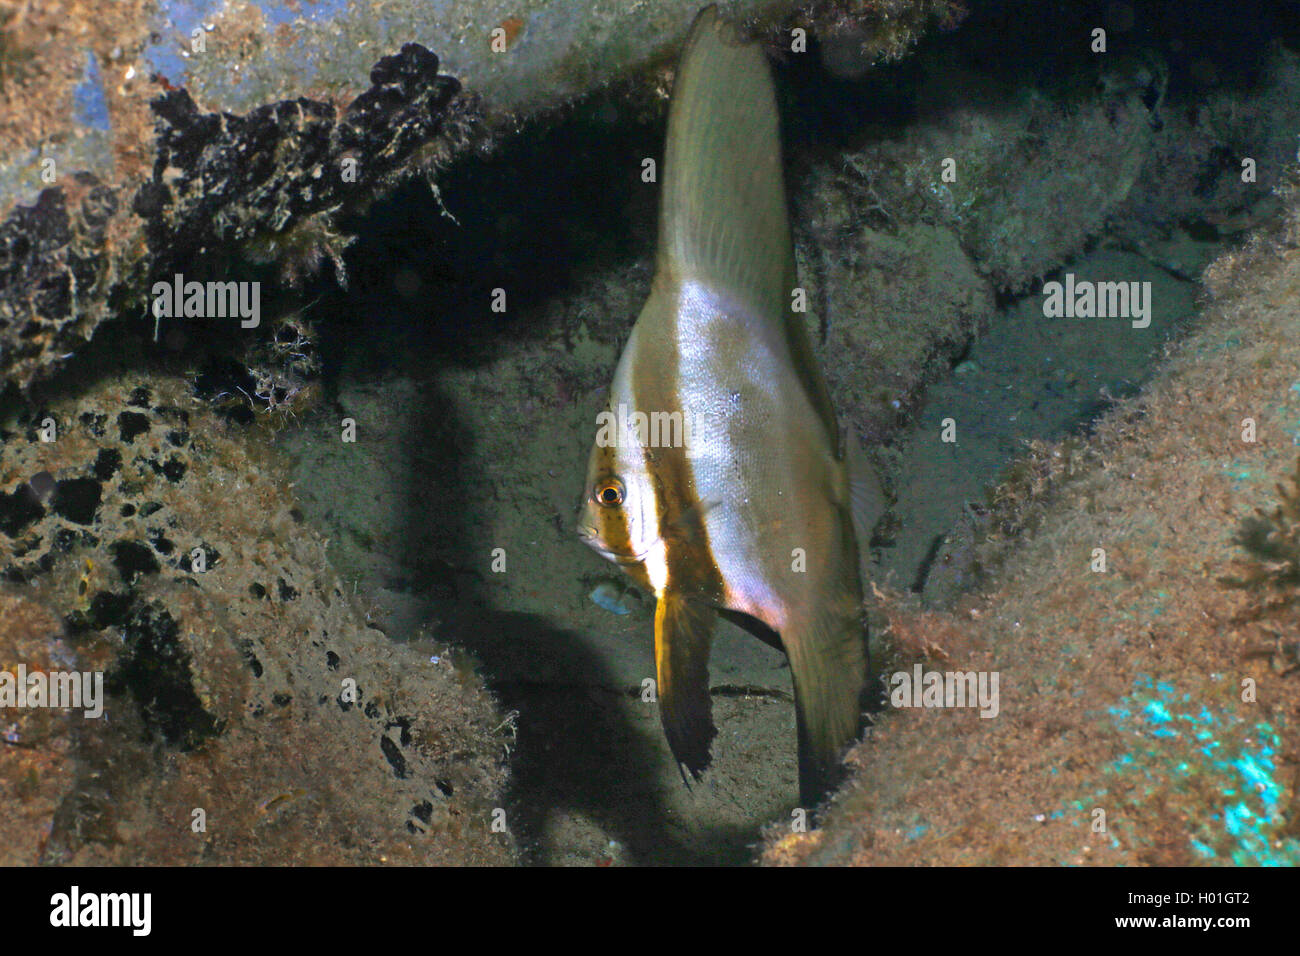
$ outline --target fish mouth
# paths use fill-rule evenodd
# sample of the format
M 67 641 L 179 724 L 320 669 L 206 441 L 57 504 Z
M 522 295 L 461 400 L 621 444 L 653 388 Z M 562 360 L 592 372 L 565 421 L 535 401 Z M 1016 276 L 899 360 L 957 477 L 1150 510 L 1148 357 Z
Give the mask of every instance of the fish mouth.
M 614 551 L 600 543 L 598 534 L 595 529 L 587 526 L 578 526 L 577 531 L 578 536 L 590 547 L 608 560 L 621 564 L 637 564 L 643 562 L 645 557 L 654 546 L 654 543 L 640 553 Z

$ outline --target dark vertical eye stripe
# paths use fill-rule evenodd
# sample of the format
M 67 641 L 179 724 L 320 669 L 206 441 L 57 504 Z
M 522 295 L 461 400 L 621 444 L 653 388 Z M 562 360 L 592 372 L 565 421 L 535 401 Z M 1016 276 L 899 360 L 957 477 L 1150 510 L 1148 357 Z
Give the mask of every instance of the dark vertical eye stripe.
M 630 525 L 624 507 L 602 507 L 599 512 L 599 519 L 602 523 L 601 533 L 607 547 L 614 551 L 622 553 L 632 553 Z M 600 474 L 609 475 L 615 474 L 616 463 L 614 457 L 614 448 L 604 447 L 599 452 L 601 463 Z M 598 478 L 596 487 L 588 489 L 588 494 L 594 496 L 605 478 Z

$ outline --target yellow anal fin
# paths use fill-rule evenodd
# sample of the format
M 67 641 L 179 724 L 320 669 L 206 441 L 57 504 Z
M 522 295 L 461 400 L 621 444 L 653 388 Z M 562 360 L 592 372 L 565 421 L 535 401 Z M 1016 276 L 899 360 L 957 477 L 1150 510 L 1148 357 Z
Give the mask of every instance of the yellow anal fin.
M 866 634 L 857 613 L 838 614 L 823 608 L 812 620 L 790 622 L 781 634 L 790 662 L 795 690 L 801 803 L 806 807 L 816 806 L 838 783 L 841 776 L 841 760 L 846 749 L 857 740 L 861 728 L 863 696 L 866 678 Z
M 708 663 L 715 612 L 712 608 L 669 591 L 659 598 L 655 618 L 655 648 L 658 697 L 663 727 L 671 750 L 680 767 L 697 778 L 709 764 L 711 743 L 717 732 L 712 720 L 708 676 Z

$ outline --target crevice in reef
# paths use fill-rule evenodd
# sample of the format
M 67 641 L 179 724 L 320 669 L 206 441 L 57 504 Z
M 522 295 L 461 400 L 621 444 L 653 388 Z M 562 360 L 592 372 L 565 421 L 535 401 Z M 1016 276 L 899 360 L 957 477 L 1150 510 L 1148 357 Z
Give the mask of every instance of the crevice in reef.
M 105 444 L 58 478 L 32 467 L 19 485 L 0 487 L 6 581 L 39 587 L 89 548 L 103 551 L 65 628 L 100 654 L 103 634 L 124 634 L 109 692 L 136 701 L 130 730 L 178 751 L 196 751 L 279 713 L 303 713 L 306 730 L 332 725 L 352 640 L 364 645 L 366 673 L 392 678 L 396 666 L 438 668 L 439 705 L 504 754 L 477 752 L 458 723 L 443 747 L 431 704 L 411 731 L 418 684 L 399 709 L 381 696 L 342 709 L 370 766 L 400 794 L 405 833 L 450 832 L 499 795 L 500 761 L 508 758 L 507 819 L 525 861 L 548 863 L 742 863 L 752 859 L 762 824 L 786 819 L 796 797 L 794 719 L 784 658 L 728 625 L 714 647 L 715 766 L 697 786 L 683 787 L 641 683 L 651 675 L 652 598 L 632 592 L 575 538 L 572 523 L 594 424 L 622 344 L 650 286 L 657 191 L 642 179 L 643 159 L 662 160 L 662 103 L 619 87 L 523 125 L 514 136 L 299 238 L 299 248 L 232 249 L 217 226 L 186 238 L 238 278 L 264 282 L 263 326 L 250 332 L 128 314 L 111 323 L 51 381 L 5 407 L 5 444 L 34 443 L 52 397 L 95 381 L 122 401 L 74 420 L 82 440 Z M 1031 507 L 1109 409 L 1138 393 L 1168 349 L 1196 325 L 1204 266 L 1281 214 L 1274 191 L 1300 128 L 1300 42 L 1264 3 L 1229 11 L 1211 3 L 1041 5 L 1007 2 L 976 4 L 958 30 L 931 34 L 898 63 L 863 64 L 843 42 L 776 63 L 800 274 L 814 304 L 811 326 L 840 413 L 865 440 L 895 499 L 872 544 L 880 587 L 940 614 L 995 576 L 994 558 L 1034 528 Z M 177 488 L 210 487 L 211 447 L 222 450 L 221 482 L 261 472 L 268 440 L 290 462 L 294 502 L 257 484 L 277 531 L 244 530 L 264 545 L 220 623 L 233 635 L 246 616 L 271 629 L 288 620 L 310 633 L 311 653 L 258 638 L 221 646 L 220 667 L 259 688 L 246 715 L 212 692 L 209 634 L 180 636 L 171 612 L 142 593 L 205 612 L 195 564 L 241 561 L 236 544 L 193 536 Z M 1136 282 L 1151 310 L 1106 320 L 1045 315 L 1047 283 Z M 287 819 L 321 798 L 288 771 L 265 800 Z M 290 539 L 306 527 L 329 541 L 327 551 L 304 545 L 291 572 L 274 566 L 275 535 Z M 141 382 L 151 376 L 201 412 L 209 437 Z M 58 853 L 73 853 L 73 809 L 105 798 L 88 790 L 64 804 Z M 175 95 L 167 101 L 180 129 L 214 124 Z M 1110 51 L 1092 55 L 1081 22 L 1107 24 Z M 501 711 L 462 703 L 480 674 Z M 315 633 L 310 614 L 352 627 L 346 641 Z M 886 663 L 898 660 L 897 635 L 873 648 Z M 312 579 L 325 554 L 339 585 Z M 951 417 L 958 442 L 936 440 Z M 105 522 L 132 532 L 98 539 Z M 179 240 L 155 229 L 155 245 Z

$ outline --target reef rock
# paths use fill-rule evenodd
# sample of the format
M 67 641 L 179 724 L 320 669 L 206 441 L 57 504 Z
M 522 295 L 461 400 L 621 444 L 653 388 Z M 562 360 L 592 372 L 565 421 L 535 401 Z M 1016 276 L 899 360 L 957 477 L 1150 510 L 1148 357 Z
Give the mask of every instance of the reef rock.
M 508 725 L 482 687 L 471 665 L 428 641 L 400 645 L 369 627 L 330 565 L 323 540 L 303 524 L 280 464 L 254 431 L 230 423 L 193 398 L 185 380 L 136 373 L 100 381 L 39 407 L 10 409 L 0 429 L 0 659 L 6 671 L 98 673 L 103 682 L 102 716 L 45 707 L 5 709 L 0 774 L 6 788 L 0 820 L 6 863 L 149 864 L 214 863 L 503 863 L 513 860 L 512 838 L 500 826 Z

